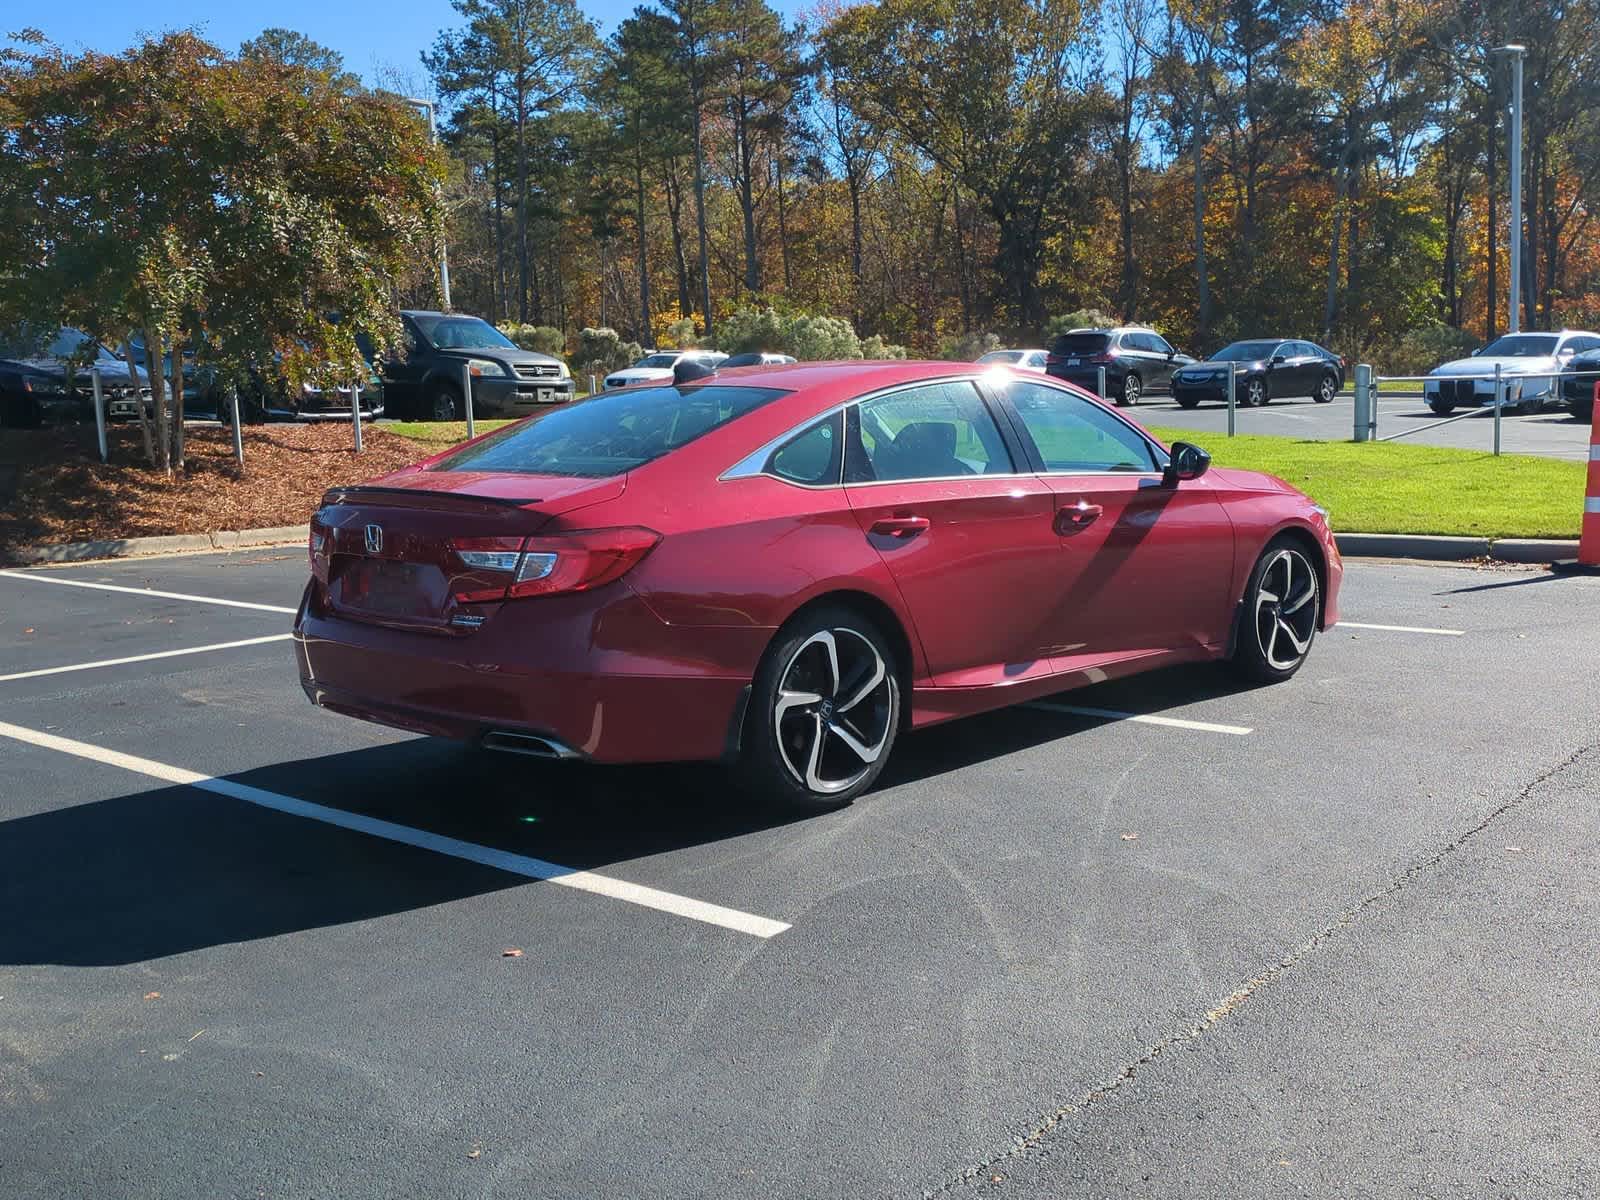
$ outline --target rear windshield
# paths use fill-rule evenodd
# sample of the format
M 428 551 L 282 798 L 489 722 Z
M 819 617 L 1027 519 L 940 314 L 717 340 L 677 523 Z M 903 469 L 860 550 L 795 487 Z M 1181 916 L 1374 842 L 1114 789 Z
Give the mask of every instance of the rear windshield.
M 1224 361 L 1247 362 L 1263 359 L 1271 355 L 1281 343 L 1272 341 L 1246 341 L 1232 344 L 1218 351 L 1211 356 L 1211 361 Z
M 1536 335 L 1520 334 L 1505 336 L 1490 344 L 1481 354 L 1487 357 L 1545 357 L 1556 354 L 1558 338 L 1553 335 Z
M 1103 351 L 1110 343 L 1110 334 L 1101 332 L 1088 332 L 1084 333 L 1069 333 L 1057 336 L 1052 350 L 1056 355 L 1088 354 Z
M 781 389 L 706 384 L 619 389 L 545 413 L 507 428 L 440 461 L 433 469 L 452 471 L 484 471 L 601 478 L 623 473 L 650 462 L 786 393 Z

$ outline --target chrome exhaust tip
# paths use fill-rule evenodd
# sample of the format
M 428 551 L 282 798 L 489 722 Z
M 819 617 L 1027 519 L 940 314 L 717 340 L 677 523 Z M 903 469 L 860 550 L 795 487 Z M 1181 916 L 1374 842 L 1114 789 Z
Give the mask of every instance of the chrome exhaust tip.
M 483 735 L 480 745 L 487 750 L 555 760 L 574 760 L 582 757 L 578 752 L 554 739 L 517 731 L 494 730 Z

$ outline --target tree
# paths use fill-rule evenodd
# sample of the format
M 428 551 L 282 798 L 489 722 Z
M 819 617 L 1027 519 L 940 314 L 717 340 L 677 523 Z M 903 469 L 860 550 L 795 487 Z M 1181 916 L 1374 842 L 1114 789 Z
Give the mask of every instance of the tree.
M 264 29 L 257 37 L 242 42 L 238 55 L 240 59 L 311 72 L 324 77 L 329 86 L 345 92 L 353 92 L 360 89 L 360 83 L 356 76 L 346 71 L 342 54 L 323 46 L 301 33 L 279 27 Z
M 374 95 L 349 92 L 320 70 L 248 58 L 233 60 L 188 32 L 144 41 L 122 55 L 71 55 L 34 37 L 0 59 L 0 261 L 10 264 L 0 298 L 0 324 L 77 325 L 109 344 L 125 346 L 138 331 L 149 355 L 156 415 L 148 454 L 166 472 L 182 464 L 183 346 L 228 371 L 281 359 L 291 379 L 346 380 L 366 370 L 356 339 L 361 335 L 386 352 L 400 340 L 391 284 L 423 260 L 439 219 L 435 188 L 441 167 L 415 114 Z M 162 380 L 161 348 L 172 348 L 170 380 Z

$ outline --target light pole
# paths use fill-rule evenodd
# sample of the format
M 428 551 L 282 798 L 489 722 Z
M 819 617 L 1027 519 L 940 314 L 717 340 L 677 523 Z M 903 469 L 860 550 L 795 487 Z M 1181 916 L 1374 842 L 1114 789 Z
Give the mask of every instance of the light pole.
M 450 289 L 446 235 L 441 230 L 440 245 L 440 274 L 441 296 L 443 309 L 447 312 L 452 309 Z M 406 98 L 405 102 L 426 111 L 431 142 L 437 146 L 438 140 L 435 117 L 435 106 L 433 102 L 419 98 Z
M 1522 136 L 1523 64 L 1526 47 L 1521 44 L 1508 44 L 1489 50 L 1491 55 L 1509 55 L 1512 68 L 1512 111 L 1510 137 L 1510 305 L 1507 331 L 1514 334 L 1520 331 L 1521 293 L 1522 289 L 1521 264 L 1523 221 L 1521 190 L 1522 184 Z

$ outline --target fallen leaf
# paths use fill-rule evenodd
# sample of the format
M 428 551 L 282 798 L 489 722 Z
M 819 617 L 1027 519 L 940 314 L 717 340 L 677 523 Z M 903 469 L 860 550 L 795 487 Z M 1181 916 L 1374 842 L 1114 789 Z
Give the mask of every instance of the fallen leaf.
M 1518 846 L 1508 845 L 1504 847 L 1507 852 L 1519 853 L 1523 851 L 1524 847 Z
M 35 629 L 31 627 L 24 629 L 24 634 L 31 634 L 35 633 Z
M 523 950 L 516 948 L 506 948 L 501 951 L 503 957 L 514 958 L 523 956 Z
M 161 998 L 161 993 L 157 991 L 152 991 L 145 994 L 143 998 L 146 1001 L 150 1001 Z
M 476 1159 L 480 1157 L 482 1153 L 481 1146 L 475 1144 L 467 1153 L 467 1157 L 470 1159 Z
M 1138 840 L 1139 836 L 1138 832 L 1125 832 L 1120 835 L 1122 841 L 1131 841 Z

